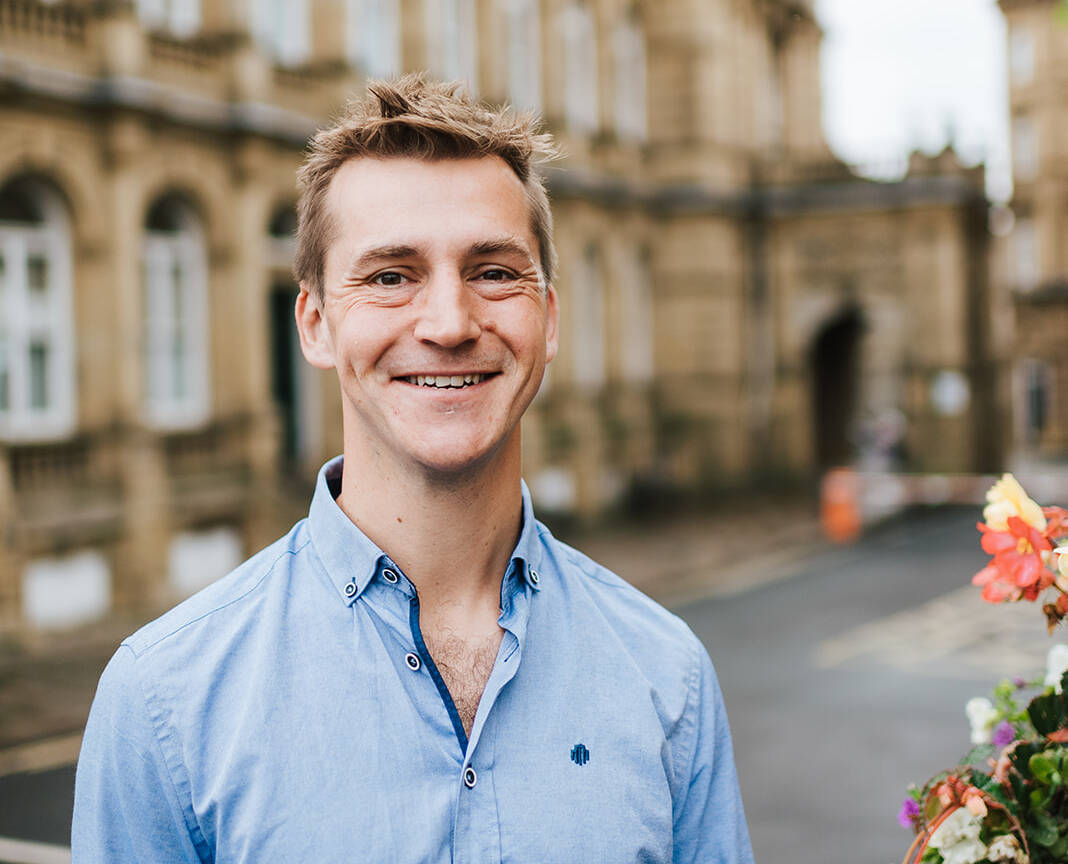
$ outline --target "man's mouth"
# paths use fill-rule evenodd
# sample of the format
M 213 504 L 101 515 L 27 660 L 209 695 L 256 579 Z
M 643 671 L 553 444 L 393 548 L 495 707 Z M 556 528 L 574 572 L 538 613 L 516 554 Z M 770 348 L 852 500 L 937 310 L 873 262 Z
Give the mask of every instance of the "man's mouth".
M 480 383 L 492 377 L 495 373 L 464 373 L 452 375 L 410 375 L 403 378 L 407 383 L 419 386 L 443 389 L 452 388 L 458 389 Z

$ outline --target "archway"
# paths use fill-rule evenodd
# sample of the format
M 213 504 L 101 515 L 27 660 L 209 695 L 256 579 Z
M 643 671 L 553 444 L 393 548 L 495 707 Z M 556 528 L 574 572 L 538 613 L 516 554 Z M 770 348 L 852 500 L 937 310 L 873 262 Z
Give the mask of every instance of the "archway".
M 816 466 L 821 469 L 852 463 L 856 447 L 852 437 L 859 385 L 859 347 L 864 328 L 862 315 L 854 305 L 845 309 L 823 326 L 814 339 L 810 353 Z

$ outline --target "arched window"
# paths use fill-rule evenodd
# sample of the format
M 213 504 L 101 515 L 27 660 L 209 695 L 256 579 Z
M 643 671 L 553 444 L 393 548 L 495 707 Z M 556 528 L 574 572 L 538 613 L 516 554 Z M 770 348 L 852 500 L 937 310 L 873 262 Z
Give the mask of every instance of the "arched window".
M 506 23 L 506 53 L 508 96 L 512 105 L 518 109 L 541 111 L 541 65 L 540 20 L 538 0 L 499 0 Z
M 599 127 L 597 42 L 594 18 L 586 3 L 573 0 L 561 12 L 559 23 L 564 50 L 564 101 L 566 122 L 569 129 L 582 133 L 595 132 Z
M 627 16 L 617 24 L 613 37 L 615 77 L 614 87 L 616 132 L 621 139 L 633 141 L 644 141 L 647 135 L 646 112 L 646 57 L 644 36 L 635 17 Z
M 629 245 L 625 247 L 619 275 L 620 283 L 621 314 L 620 367 L 623 379 L 630 383 L 641 384 L 651 381 L 654 374 L 654 326 L 652 292 L 648 250 Z
M 401 68 L 399 0 L 346 0 L 347 50 L 350 62 L 370 77 L 385 78 L 398 74 Z
M 199 425 L 208 418 L 210 404 L 208 352 L 207 265 L 200 222 L 192 208 L 179 196 L 169 195 L 161 198 L 151 207 L 146 218 L 142 252 L 143 272 L 143 336 L 146 421 L 158 427 L 179 428 Z
M 285 65 L 298 65 L 306 60 L 310 52 L 309 19 L 309 5 L 306 0 L 249 0 L 249 25 L 251 34 L 258 44 L 278 62 Z
M 0 436 L 9 439 L 40 439 L 61 437 L 70 433 L 75 425 L 75 354 L 72 318 L 72 280 L 69 223 L 66 207 L 58 194 L 47 183 L 31 178 L 16 178 L 0 190 Z
M 448 81 L 465 81 L 473 95 L 477 90 L 478 61 L 477 52 L 477 21 L 475 0 L 425 0 L 429 63 L 431 70 L 436 77 Z
M 290 203 L 279 207 L 275 210 L 268 224 L 269 250 L 269 266 L 276 270 L 284 270 L 289 271 L 292 267 L 296 246 L 297 214 L 295 206 Z
M 168 31 L 176 36 L 187 37 L 195 34 L 200 27 L 201 19 L 200 0 L 137 0 L 138 15 L 143 25 L 148 29 Z
M 578 260 L 570 292 L 573 299 L 573 380 L 580 388 L 593 389 L 601 387 L 605 380 L 605 308 L 599 248 L 591 242 Z

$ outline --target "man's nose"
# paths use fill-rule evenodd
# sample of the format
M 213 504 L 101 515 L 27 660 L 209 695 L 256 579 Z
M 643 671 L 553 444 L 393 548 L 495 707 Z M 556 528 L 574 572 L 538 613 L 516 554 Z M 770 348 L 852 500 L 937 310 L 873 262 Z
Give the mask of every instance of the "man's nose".
M 477 319 L 477 297 L 458 273 L 433 277 L 420 293 L 420 303 L 414 335 L 417 339 L 444 347 L 454 347 L 478 337 L 482 329 Z

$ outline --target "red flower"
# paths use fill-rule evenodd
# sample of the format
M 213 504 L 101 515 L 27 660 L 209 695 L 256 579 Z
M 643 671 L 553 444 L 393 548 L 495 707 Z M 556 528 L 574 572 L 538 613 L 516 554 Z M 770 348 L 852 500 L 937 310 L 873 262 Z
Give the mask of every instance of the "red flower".
M 1068 510 L 1056 506 L 1042 507 L 1043 514 L 1047 521 L 1047 526 L 1043 533 L 1046 538 L 1052 540 L 1068 534 Z
M 1051 585 L 1054 577 L 1045 565 L 1042 554 L 1053 548 L 1047 537 L 1017 516 L 1010 516 L 1007 520 L 1007 531 L 995 530 L 983 523 L 976 525 L 982 534 L 982 549 L 993 556 L 989 565 L 973 577 L 973 584 L 983 585 L 983 599 L 994 603 L 1020 599 L 1035 600 L 1041 592 Z

